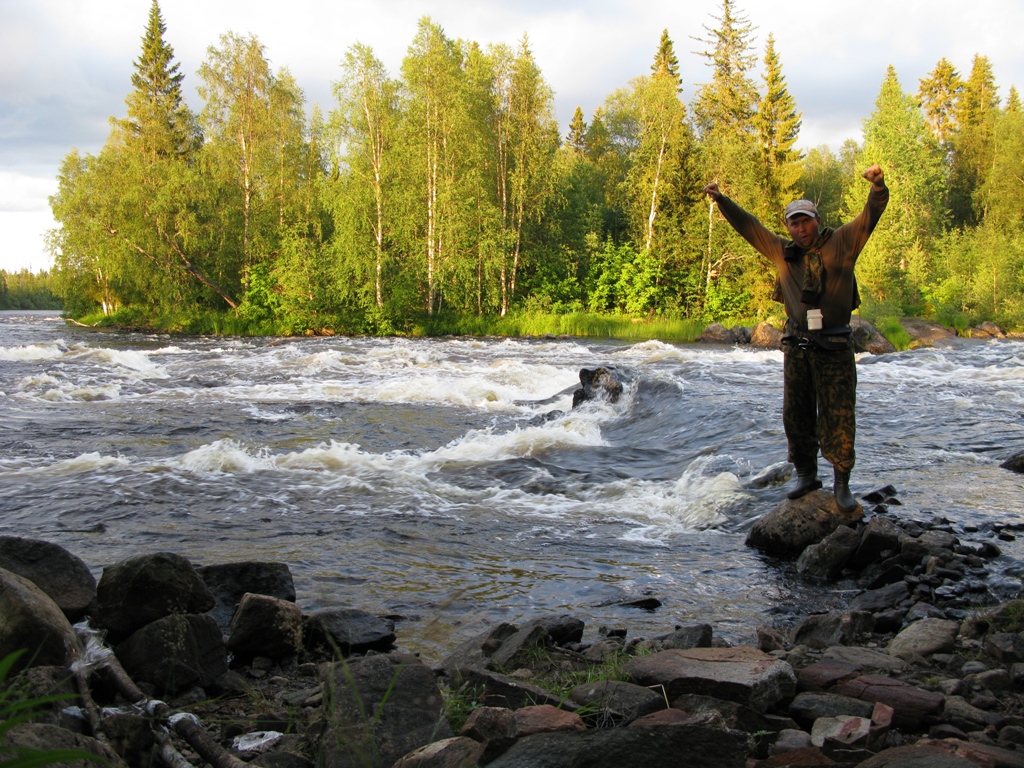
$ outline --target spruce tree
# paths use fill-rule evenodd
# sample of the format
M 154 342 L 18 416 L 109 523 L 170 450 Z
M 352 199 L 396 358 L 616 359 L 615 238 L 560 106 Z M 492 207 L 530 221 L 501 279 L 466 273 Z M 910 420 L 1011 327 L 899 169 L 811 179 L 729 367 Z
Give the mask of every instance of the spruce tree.
M 979 189 L 991 164 L 993 149 L 994 124 L 999 112 L 999 100 L 990 61 L 985 56 L 975 56 L 970 73 L 957 104 L 956 119 L 958 130 L 953 146 L 952 168 L 950 188 L 950 204 L 954 226 L 973 226 L 980 222 Z
M 716 28 L 704 27 L 708 35 L 706 39 L 696 39 L 709 47 L 699 54 L 707 59 L 712 69 L 712 81 L 700 86 L 693 108 L 697 126 L 702 135 L 718 128 L 725 128 L 749 134 L 753 132 L 751 121 L 757 107 L 758 95 L 756 85 L 748 74 L 757 60 L 750 39 L 754 29 L 746 17 L 736 10 L 733 0 L 722 0 L 722 15 L 712 17 L 720 23 Z
M 676 82 L 678 91 L 682 91 L 682 80 L 679 69 L 679 63 L 674 51 L 674 45 L 668 34 L 667 28 L 662 33 L 655 59 L 651 67 L 652 74 L 670 77 Z
M 569 126 L 569 133 L 567 137 L 566 144 L 569 148 L 579 153 L 585 152 L 586 148 L 586 141 L 587 125 L 583 118 L 583 113 L 581 107 L 577 106 Z
M 1013 114 L 1021 112 L 1021 99 L 1015 86 L 1011 85 L 1006 101 L 1005 112 Z
M 128 142 L 139 142 L 148 156 L 188 156 L 197 149 L 201 141 L 193 115 L 184 101 L 182 93 L 183 74 L 179 72 L 179 64 L 174 61 L 173 49 L 164 39 L 166 28 L 157 0 L 153 0 L 145 33 L 142 39 L 142 51 L 135 63 L 131 80 L 134 90 L 127 96 L 128 120 L 120 121 Z
M 779 57 L 775 49 L 773 35 L 768 35 L 764 60 L 765 68 L 764 75 L 765 91 L 760 101 L 758 112 L 754 119 L 759 135 L 762 163 L 763 181 L 764 221 L 770 220 L 779 225 L 783 224 L 782 213 L 785 201 L 793 196 L 794 189 L 801 175 L 800 152 L 794 148 L 801 126 L 801 114 L 797 111 L 795 101 L 789 92 L 782 71 Z

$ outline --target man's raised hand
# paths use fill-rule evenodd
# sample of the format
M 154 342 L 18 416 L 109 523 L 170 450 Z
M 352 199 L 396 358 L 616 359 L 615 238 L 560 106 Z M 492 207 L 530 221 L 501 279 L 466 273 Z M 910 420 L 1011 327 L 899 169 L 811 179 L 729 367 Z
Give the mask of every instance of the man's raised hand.
M 884 175 L 882 170 L 878 164 L 870 166 L 863 174 L 863 177 L 874 185 L 879 186 L 884 186 Z
M 717 182 L 712 182 L 705 186 L 704 193 L 714 201 L 718 202 L 722 195 Z

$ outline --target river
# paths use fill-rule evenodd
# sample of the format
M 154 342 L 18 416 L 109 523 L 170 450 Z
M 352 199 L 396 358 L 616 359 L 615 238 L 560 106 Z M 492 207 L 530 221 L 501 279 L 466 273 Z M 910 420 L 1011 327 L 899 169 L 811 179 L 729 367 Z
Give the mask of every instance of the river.
M 748 526 L 784 498 L 785 486 L 757 481 L 788 468 L 781 419 L 782 353 L 751 348 L 579 339 L 216 338 L 99 331 L 68 326 L 53 312 L 2 312 L 0 324 L 0 534 L 47 539 L 75 552 L 99 575 L 105 565 L 143 552 L 174 551 L 201 565 L 240 560 L 280 560 L 291 566 L 301 608 L 353 607 L 396 616 L 399 645 L 438 658 L 445 649 L 492 624 L 550 612 L 571 612 L 585 619 L 592 634 L 600 624 L 628 627 L 632 636 L 664 633 L 681 621 L 708 620 L 727 640 L 751 641 L 754 627 L 841 603 L 850 585 L 823 588 L 804 584 L 791 569 L 743 546 Z M 899 518 L 948 518 L 960 530 L 1024 522 L 1022 478 L 997 465 L 1024 447 L 1024 342 L 1011 340 L 959 340 L 943 347 L 859 359 L 858 462 L 850 485 L 858 495 L 892 483 L 899 491 Z M 590 402 L 572 411 L 571 393 L 582 367 L 615 366 L 626 388 L 616 404 Z M 1001 572 L 1017 574 L 1022 553 L 1015 542 L 1002 542 Z M 619 604 L 646 595 L 662 601 L 660 609 L 644 610 Z M 1020 587 L 1019 578 L 1000 575 L 1004 594 Z

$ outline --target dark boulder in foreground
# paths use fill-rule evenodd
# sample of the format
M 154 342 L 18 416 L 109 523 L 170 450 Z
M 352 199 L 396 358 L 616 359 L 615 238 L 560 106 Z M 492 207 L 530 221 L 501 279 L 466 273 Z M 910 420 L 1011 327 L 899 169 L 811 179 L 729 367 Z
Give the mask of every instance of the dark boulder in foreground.
M 28 650 L 19 660 L 16 669 L 29 665 L 67 665 L 81 653 L 82 649 L 73 629 L 58 605 L 41 589 L 31 581 L 4 569 L 0 569 L 0 659 L 17 650 Z
M 234 612 L 246 593 L 261 594 L 292 602 L 297 599 L 292 576 L 287 564 L 278 562 L 244 561 L 200 567 L 196 570 L 216 600 L 211 614 L 223 631 L 227 632 Z
M 162 552 L 134 557 L 105 568 L 97 587 L 97 599 L 94 617 L 98 626 L 108 630 L 112 641 L 117 642 L 149 623 L 169 615 L 205 613 L 214 607 L 215 599 L 187 558 L 173 553 Z
M 355 653 L 365 653 L 370 650 L 386 651 L 391 649 L 396 639 L 394 621 L 376 616 L 369 612 L 357 609 L 329 609 L 309 615 L 305 620 L 303 635 L 305 647 L 319 656 L 333 657 L 337 654 L 345 656 Z
M 0 536 L 0 567 L 17 574 L 31 581 L 50 596 L 72 622 L 80 620 L 96 596 L 96 579 L 83 561 L 60 546 L 46 541 L 10 536 Z

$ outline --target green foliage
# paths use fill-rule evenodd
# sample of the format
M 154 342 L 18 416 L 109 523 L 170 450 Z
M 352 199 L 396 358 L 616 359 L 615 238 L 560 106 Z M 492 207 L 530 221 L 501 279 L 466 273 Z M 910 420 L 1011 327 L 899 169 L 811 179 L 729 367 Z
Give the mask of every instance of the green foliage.
M 10 273 L 0 269 L 0 310 L 32 310 L 61 309 L 63 304 L 56 292 L 56 281 L 53 275 L 45 271 L 34 274 L 25 269 L 15 273 Z
M 866 188 L 859 175 L 870 163 L 881 163 L 892 192 L 890 205 L 857 264 L 865 305 L 895 316 L 919 313 L 957 324 L 992 319 L 1011 327 L 1024 326 L 1024 136 L 1019 97 L 1014 89 L 1001 111 L 989 59 L 978 56 L 966 81 L 943 58 L 921 83 L 916 99 L 903 93 L 894 69 L 887 73 L 860 145 L 851 138 L 837 151 L 819 146 L 802 159 L 795 149 L 802 115 L 788 90 L 773 36 L 765 39 L 762 88 L 751 75 L 757 60 L 753 26 L 730 0 L 725 0 L 701 39 L 710 73 L 687 104 L 673 41 L 663 30 L 649 70 L 611 93 L 587 122 L 577 108 L 563 143 L 554 115 L 554 98 L 525 36 L 514 46 L 453 39 L 430 18 L 421 19 L 399 73 L 389 74 L 367 45 L 354 45 L 343 57 L 331 112 L 306 111 L 303 93 L 287 69 L 271 69 L 268 53 L 256 36 L 225 33 L 199 68 L 201 111 L 194 115 L 182 98 L 184 84 L 157 2 L 152 3 L 121 119 L 112 119 L 109 140 L 98 154 L 68 153 L 51 204 L 59 228 L 48 237 L 55 268 L 39 287 L 0 274 L 0 306 L 53 306 L 55 295 L 72 318 L 102 314 L 129 324 L 194 333 L 568 333 L 683 338 L 690 332 L 672 324 L 765 319 L 779 312 L 771 298 L 775 275 L 704 198 L 702 188 L 711 180 L 782 235 L 781 207 L 801 194 L 816 201 L 826 224 L 836 227 L 862 210 Z
M 910 336 L 900 323 L 898 317 L 889 317 L 883 317 L 875 321 L 875 325 L 877 329 L 885 338 L 891 342 L 896 349 L 901 351 L 909 348 L 913 339 Z

